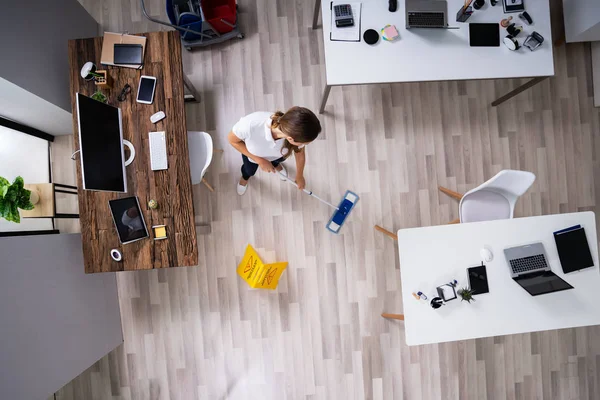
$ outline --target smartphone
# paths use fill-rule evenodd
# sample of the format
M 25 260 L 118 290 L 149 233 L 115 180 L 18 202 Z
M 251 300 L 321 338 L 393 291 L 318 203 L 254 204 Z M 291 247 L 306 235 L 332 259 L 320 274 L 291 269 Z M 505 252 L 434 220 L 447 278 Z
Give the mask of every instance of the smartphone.
M 137 97 L 137 102 L 145 104 L 152 104 L 155 92 L 156 82 L 156 77 L 142 75 L 139 83 Z
M 470 289 L 474 291 L 474 295 L 482 294 L 490 292 L 489 291 L 486 268 L 485 264 L 480 266 L 477 266 L 468 268 L 467 270 Z

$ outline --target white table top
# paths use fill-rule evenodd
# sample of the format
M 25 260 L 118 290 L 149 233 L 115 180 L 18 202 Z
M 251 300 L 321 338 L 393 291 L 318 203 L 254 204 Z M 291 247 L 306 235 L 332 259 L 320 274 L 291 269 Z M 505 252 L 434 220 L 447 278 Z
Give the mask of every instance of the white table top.
M 598 265 L 598 249 L 595 216 L 594 212 L 583 212 L 484 222 L 448 225 L 398 230 L 398 240 L 405 323 L 406 341 L 408 345 L 417 345 L 591 325 L 600 325 L 600 314 L 597 294 L 600 289 L 600 275 Z M 504 248 L 541 241 L 545 248 L 552 271 L 572 285 L 573 289 L 533 297 L 511 278 L 508 265 L 503 253 Z M 486 264 L 490 293 L 475 296 L 476 301 L 469 304 L 456 298 L 435 311 L 428 302 L 436 295 L 436 287 L 456 279 L 460 288 L 468 285 L 466 269 L 481 263 L 479 252 L 482 247 L 489 247 L 493 253 L 494 259 Z M 595 267 L 564 275 L 558 256 L 552 232 L 579 224 L 585 229 Z M 410 294 L 420 290 L 428 296 L 428 301 L 417 300 Z
M 526 0 L 525 5 L 534 22 L 530 27 L 521 22 L 517 13 L 504 14 L 501 0 L 493 8 L 488 0 L 483 8 L 475 11 L 465 24 L 456 22 L 456 14 L 463 3 L 463 0 L 448 0 L 448 25 L 461 29 L 405 29 L 405 0 L 398 0 L 398 10 L 392 14 L 388 10 L 388 0 L 362 0 L 361 37 L 361 42 L 342 42 L 330 40 L 331 0 L 322 0 L 322 13 L 327 85 L 339 85 L 377 83 L 509 78 L 548 76 L 554 76 L 553 51 L 548 0 Z M 513 16 L 512 22 L 523 26 L 524 30 L 517 38 L 521 44 L 528 35 L 535 30 L 545 38 L 544 43 L 533 52 L 523 47 L 517 51 L 511 51 L 501 43 L 499 47 L 469 47 L 469 23 L 497 23 L 509 16 Z M 369 28 L 379 31 L 387 24 L 395 25 L 401 37 L 394 42 L 386 42 L 381 39 L 376 45 L 370 46 L 363 41 L 362 33 Z M 501 27 L 500 41 L 508 34 Z

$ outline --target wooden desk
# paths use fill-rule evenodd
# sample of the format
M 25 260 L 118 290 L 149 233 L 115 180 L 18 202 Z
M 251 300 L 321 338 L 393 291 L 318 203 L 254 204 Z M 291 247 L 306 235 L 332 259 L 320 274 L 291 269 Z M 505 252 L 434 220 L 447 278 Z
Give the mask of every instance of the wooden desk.
M 148 38 L 145 52 L 144 67 L 140 70 L 107 66 L 108 72 L 113 79 L 113 89 L 104 92 L 109 98 L 108 103 L 122 110 L 123 137 L 134 145 L 136 152 L 135 160 L 126 168 L 128 187 L 128 193 L 124 194 L 83 190 L 80 160 L 76 161 L 77 165 L 78 193 L 85 269 L 86 273 L 139 270 L 156 268 L 198 265 L 198 252 L 195 226 L 185 113 L 181 45 L 178 32 L 172 31 L 142 34 Z M 100 69 L 100 58 L 103 38 L 69 40 L 70 83 L 71 88 L 74 130 L 74 148 L 79 149 L 77 114 L 75 96 L 77 92 L 90 96 L 97 90 L 93 82 L 87 82 L 80 77 L 80 68 L 86 61 L 93 61 Z M 109 199 L 138 196 L 150 236 L 149 238 L 125 245 L 120 245 L 108 204 Z M 150 170 L 148 135 L 150 131 L 163 131 L 167 133 L 168 161 L 169 169 L 161 171 Z M 153 105 L 140 104 L 135 101 L 140 75 L 149 75 L 158 77 Z M 167 239 L 154 241 L 150 226 L 167 225 Z M 150 123 L 149 116 L 162 109 L 166 115 L 165 119 L 156 124 Z M 129 84 L 132 90 L 125 101 L 118 102 L 117 97 L 125 84 Z M 124 261 L 114 262 L 108 252 L 113 248 L 121 249 Z M 159 205 L 158 210 L 151 210 L 146 206 L 149 199 L 156 199 Z

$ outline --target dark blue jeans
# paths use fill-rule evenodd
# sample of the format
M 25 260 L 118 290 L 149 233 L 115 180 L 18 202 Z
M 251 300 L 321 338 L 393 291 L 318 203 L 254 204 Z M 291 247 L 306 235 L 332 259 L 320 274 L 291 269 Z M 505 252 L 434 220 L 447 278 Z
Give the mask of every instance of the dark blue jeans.
M 252 176 L 254 176 L 259 166 L 255 163 L 249 160 L 248 156 L 242 155 L 243 163 L 241 170 L 242 176 L 244 180 L 248 180 Z M 278 159 L 271 162 L 274 167 L 276 167 L 286 159 L 282 157 Z

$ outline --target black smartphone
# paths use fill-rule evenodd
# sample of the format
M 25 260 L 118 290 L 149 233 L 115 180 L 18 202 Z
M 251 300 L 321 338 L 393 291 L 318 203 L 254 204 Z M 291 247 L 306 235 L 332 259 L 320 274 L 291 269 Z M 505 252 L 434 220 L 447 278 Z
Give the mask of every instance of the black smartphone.
M 489 292 L 489 288 L 487 278 L 486 265 L 480 265 L 482 266 L 471 267 L 467 269 L 468 276 L 470 288 L 474 291 L 474 295 L 483 294 Z

